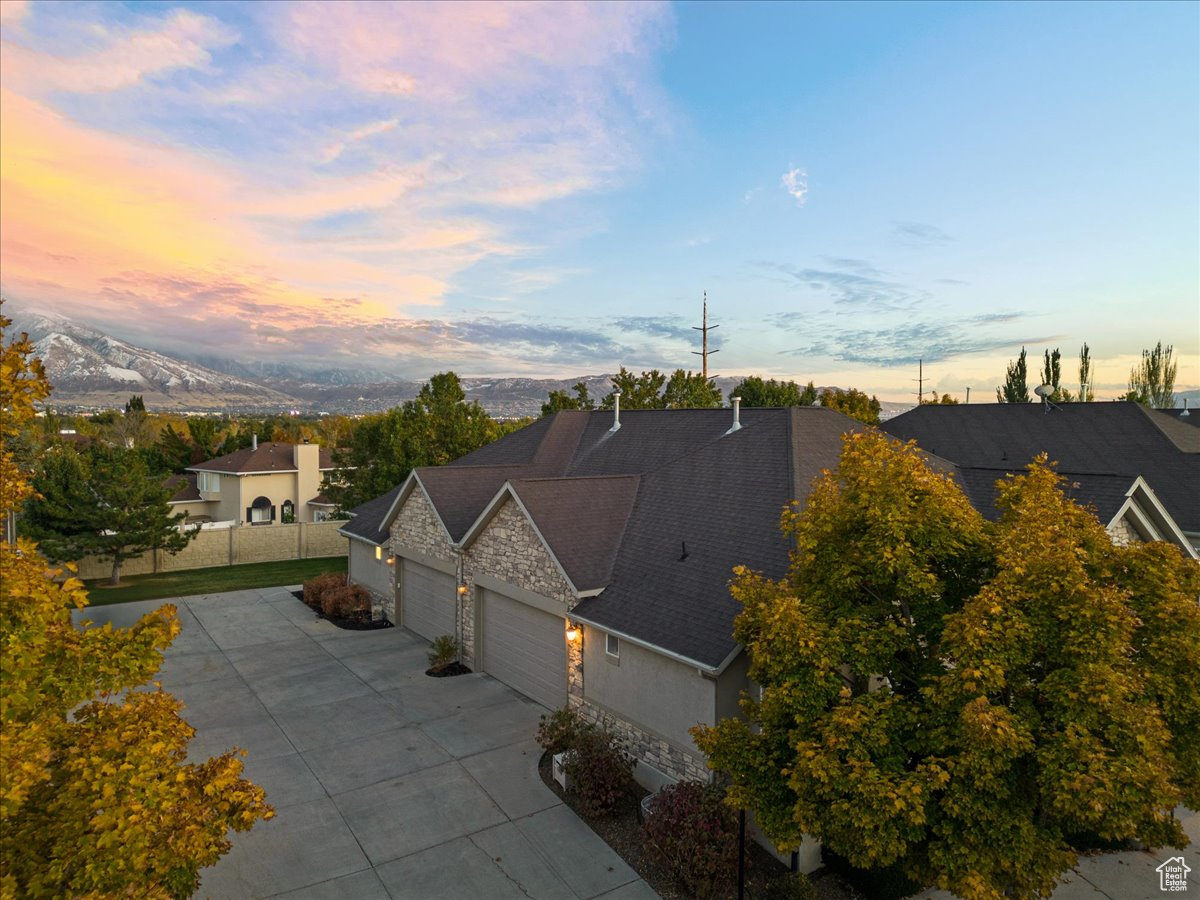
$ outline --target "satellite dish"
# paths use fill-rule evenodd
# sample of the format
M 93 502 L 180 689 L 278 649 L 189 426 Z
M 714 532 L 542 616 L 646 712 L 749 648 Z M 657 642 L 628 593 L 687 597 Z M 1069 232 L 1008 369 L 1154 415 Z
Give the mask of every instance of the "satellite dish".
M 1050 384 L 1042 384 L 1034 389 L 1034 393 L 1040 398 L 1045 399 L 1052 395 L 1055 391 L 1055 387 Z

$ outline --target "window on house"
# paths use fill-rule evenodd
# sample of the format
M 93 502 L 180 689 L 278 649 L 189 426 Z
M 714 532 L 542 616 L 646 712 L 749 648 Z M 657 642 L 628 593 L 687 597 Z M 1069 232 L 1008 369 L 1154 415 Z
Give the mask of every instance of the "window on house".
M 253 524 L 264 524 L 269 523 L 275 520 L 275 508 L 267 497 L 261 496 L 256 498 L 251 507 L 247 508 L 247 521 Z
M 615 636 L 611 634 L 606 634 L 606 642 L 605 651 L 607 655 L 615 658 L 619 658 L 620 652 L 620 648 L 619 639 Z
M 199 491 L 203 493 L 219 493 L 220 489 L 220 475 L 216 473 L 204 472 L 198 472 L 197 485 Z

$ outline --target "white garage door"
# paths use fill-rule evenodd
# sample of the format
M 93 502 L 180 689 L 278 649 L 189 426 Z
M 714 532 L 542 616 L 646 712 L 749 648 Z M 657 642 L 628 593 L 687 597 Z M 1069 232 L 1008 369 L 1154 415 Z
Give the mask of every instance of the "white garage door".
M 407 559 L 402 559 L 400 590 L 401 624 L 432 642 L 438 635 L 455 635 L 455 613 L 456 597 L 454 576 L 441 572 Z
M 566 649 L 563 619 L 492 591 L 481 591 L 483 670 L 510 686 L 550 708 L 558 708 L 566 704 Z

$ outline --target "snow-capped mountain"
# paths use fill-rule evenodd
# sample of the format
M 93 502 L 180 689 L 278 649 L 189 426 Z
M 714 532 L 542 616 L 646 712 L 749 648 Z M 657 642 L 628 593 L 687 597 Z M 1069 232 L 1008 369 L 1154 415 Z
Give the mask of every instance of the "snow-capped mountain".
M 70 319 L 13 311 L 12 333 L 28 332 L 54 389 L 51 403 L 58 405 L 109 407 L 123 405 L 133 393 L 142 395 L 149 409 L 217 410 L 231 407 L 273 409 L 289 406 L 293 398 L 272 388 L 122 341 Z

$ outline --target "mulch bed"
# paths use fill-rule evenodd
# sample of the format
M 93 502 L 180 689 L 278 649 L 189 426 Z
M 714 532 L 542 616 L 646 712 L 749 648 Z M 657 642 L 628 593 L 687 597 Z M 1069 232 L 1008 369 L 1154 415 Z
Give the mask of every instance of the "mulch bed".
M 439 668 L 431 668 L 425 671 L 425 675 L 432 677 L 448 677 L 467 674 L 473 672 L 470 668 L 460 662 L 453 662 Z
M 650 792 L 636 785 L 608 816 L 589 817 L 579 809 L 572 793 L 564 793 L 552 776 L 550 753 L 544 753 L 539 763 L 539 773 L 544 783 L 558 796 L 664 900 L 690 900 L 690 896 L 653 862 L 645 848 L 639 816 L 640 800 Z M 749 863 L 747 870 L 746 897 L 752 900 L 768 900 L 772 895 L 772 883 L 788 874 L 788 868 L 755 842 L 749 840 Z M 811 878 L 818 900 L 853 900 L 854 895 L 841 880 L 830 874 L 821 873 Z M 728 896 L 736 899 L 736 884 Z
M 382 617 L 374 618 L 369 610 L 347 616 L 325 616 L 320 610 L 314 609 L 314 613 L 318 619 L 324 619 L 340 629 L 356 631 L 367 631 L 395 627 L 393 623 Z M 296 599 L 304 601 L 304 591 L 300 590 L 290 592 Z

